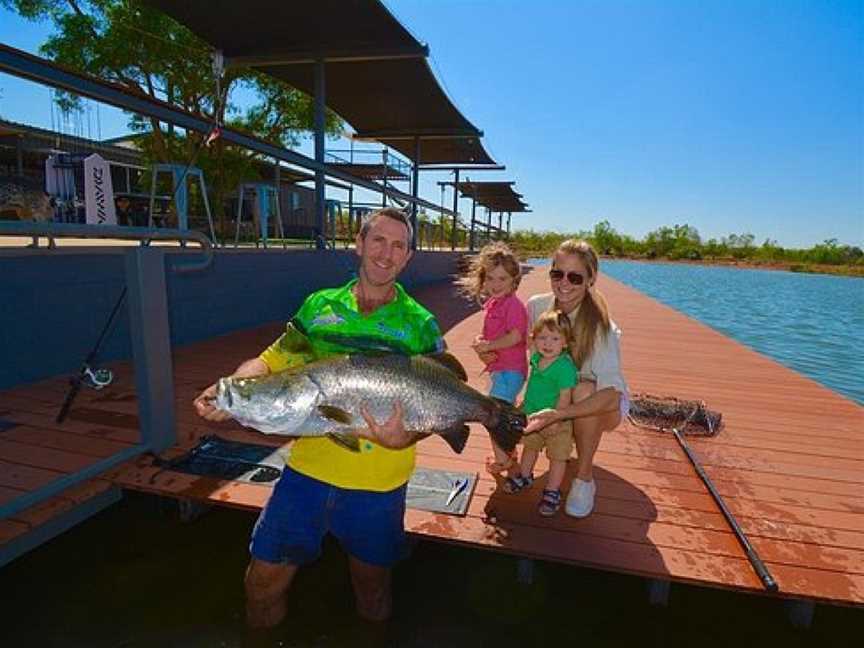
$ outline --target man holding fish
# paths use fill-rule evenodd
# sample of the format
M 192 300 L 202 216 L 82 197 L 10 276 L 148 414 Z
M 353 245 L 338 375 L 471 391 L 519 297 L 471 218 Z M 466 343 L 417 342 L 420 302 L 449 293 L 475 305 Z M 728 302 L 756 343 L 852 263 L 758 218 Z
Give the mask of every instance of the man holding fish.
M 387 208 L 370 215 L 357 236 L 358 278 L 339 288 L 321 290 L 308 297 L 282 336 L 259 356 L 242 363 L 231 377 L 209 387 L 193 402 L 199 415 L 214 422 L 234 416 L 242 423 L 265 432 L 296 436 L 284 473 L 255 525 L 250 546 L 252 557 L 246 576 L 247 622 L 254 627 L 273 627 L 286 616 L 285 595 L 299 567 L 318 558 L 324 534 L 333 533 L 347 552 L 359 615 L 370 620 L 386 620 L 391 614 L 391 568 L 405 553 L 404 519 L 406 486 L 414 467 L 417 433 L 439 433 L 458 451 L 464 446 L 468 421 L 480 421 L 512 448 L 524 427 L 524 417 L 470 389 L 430 355 L 443 350 L 443 340 L 435 317 L 409 296 L 395 280 L 411 258 L 412 225 L 403 212 Z M 379 351 L 370 357 L 346 356 L 359 349 Z

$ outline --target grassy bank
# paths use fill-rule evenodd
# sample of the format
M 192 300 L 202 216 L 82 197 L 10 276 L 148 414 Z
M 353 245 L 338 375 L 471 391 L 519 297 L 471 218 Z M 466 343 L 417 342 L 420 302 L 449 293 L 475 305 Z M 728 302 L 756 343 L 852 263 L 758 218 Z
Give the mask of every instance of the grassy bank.
M 804 273 L 823 274 L 864 278 L 864 265 L 836 265 L 805 263 L 785 263 L 773 261 L 765 261 L 728 258 L 700 259 L 701 260 L 682 259 L 654 258 L 635 256 L 602 254 L 602 258 L 607 259 L 637 261 L 656 263 L 668 263 L 725 266 L 766 270 L 775 270 Z M 517 248 L 518 255 L 523 261 L 534 258 L 549 258 L 554 250 L 525 250 Z
M 594 226 L 593 230 L 571 233 L 520 231 L 513 232 L 510 242 L 522 259 L 549 257 L 561 242 L 569 238 L 589 240 L 597 251 L 606 258 L 659 262 L 692 263 L 708 265 L 721 265 L 796 272 L 864 277 L 864 252 L 860 247 L 841 244 L 834 238 L 805 249 L 785 248 L 768 238 L 761 246 L 755 246 L 753 234 L 731 234 L 727 237 L 703 241 L 697 230 L 687 225 L 660 228 L 648 233 L 641 241 L 617 232 L 605 221 Z

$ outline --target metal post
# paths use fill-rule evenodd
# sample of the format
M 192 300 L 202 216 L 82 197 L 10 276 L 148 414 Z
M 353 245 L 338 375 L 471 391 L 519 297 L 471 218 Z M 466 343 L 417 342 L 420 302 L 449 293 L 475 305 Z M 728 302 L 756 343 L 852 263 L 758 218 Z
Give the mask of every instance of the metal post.
M 474 251 L 475 243 L 475 225 L 476 201 L 476 197 L 472 196 L 471 224 L 470 230 L 469 247 L 469 251 Z
M 20 177 L 24 175 L 23 166 L 23 136 L 18 136 L 16 139 L 16 161 L 17 175 Z
M 348 235 L 349 243 L 354 234 L 353 229 L 353 185 L 350 185 L 348 191 L 349 195 L 348 210 Z M 352 143 L 352 158 L 353 156 L 353 141 Z M 359 230 L 359 222 L 358 224 L 358 232 Z
M 532 585 L 534 582 L 534 562 L 532 559 L 524 558 L 519 558 L 517 561 L 517 583 L 521 585 L 528 586 Z
M 647 584 L 648 596 L 649 602 L 652 606 L 661 607 L 668 607 L 671 587 L 671 581 L 663 579 L 648 579 Z
M 323 165 L 325 153 L 325 112 L 326 108 L 325 95 L 325 64 L 323 59 L 317 59 L 314 66 L 314 91 L 315 95 L 314 118 L 314 126 L 315 160 L 319 165 Z M 315 225 L 316 239 L 315 243 L 316 249 L 323 249 L 327 246 L 323 237 L 325 218 L 325 174 L 321 167 L 315 169 Z
M 274 159 L 275 167 L 275 211 L 277 222 L 279 236 L 282 240 L 283 249 L 287 248 L 287 243 L 284 232 L 284 227 L 281 210 L 281 200 L 282 196 L 281 185 L 281 165 L 279 159 Z
M 201 195 L 207 215 L 211 239 L 214 246 L 217 246 L 218 244 L 215 234 L 215 229 L 210 208 L 209 201 L 202 171 L 198 175 L 198 176 Z
M 155 192 L 156 188 L 156 182 L 158 171 L 157 164 L 152 166 L 151 184 L 148 219 L 148 227 L 154 227 Z
M 416 201 L 418 195 L 419 173 L 420 157 L 421 153 L 420 146 L 420 137 L 414 137 L 414 162 L 412 172 L 412 197 L 415 199 L 411 207 L 411 219 L 413 230 L 413 239 L 411 243 L 411 250 L 417 250 L 418 224 L 418 207 Z
M 458 167 L 455 171 L 453 203 L 453 215 L 451 237 L 451 250 L 455 250 L 457 245 L 457 240 L 458 214 L 457 210 L 458 202 L 459 171 Z
M 387 197 L 386 191 L 388 186 L 387 177 L 388 179 L 388 154 L 386 148 L 382 152 L 383 167 L 382 169 L 383 181 L 382 202 L 382 208 L 386 207 L 386 203 Z
M 238 187 L 238 201 L 236 213 L 236 220 L 235 235 L 234 248 L 238 248 L 241 228 L 242 212 L 244 197 L 244 185 L 242 182 Z
M 487 207 L 486 210 L 487 210 L 486 237 L 487 244 L 492 238 L 491 234 L 492 224 L 492 212 L 491 208 Z
M 125 257 L 126 278 L 128 291 L 128 309 L 135 375 L 141 442 L 158 454 L 176 443 L 173 376 L 165 267 L 165 253 L 163 249 L 152 247 L 137 247 L 127 251 Z
M 511 217 L 512 213 L 508 211 L 507 228 L 507 236 L 508 240 L 509 240 L 511 233 Z

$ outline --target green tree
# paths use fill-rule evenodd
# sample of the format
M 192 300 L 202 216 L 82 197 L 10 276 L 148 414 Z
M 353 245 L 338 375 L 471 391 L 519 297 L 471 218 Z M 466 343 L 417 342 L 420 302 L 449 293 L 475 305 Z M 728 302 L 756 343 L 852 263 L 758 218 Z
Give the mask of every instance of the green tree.
M 591 236 L 591 240 L 597 252 L 604 255 L 620 255 L 622 252 L 622 246 L 621 237 L 615 229 L 610 224 L 606 219 L 595 225 Z
M 297 146 L 303 131 L 311 130 L 313 121 L 313 102 L 311 98 L 273 78 L 245 68 L 228 68 L 219 82 L 220 93 L 217 97 L 217 79 L 211 63 L 211 48 L 187 29 L 162 13 L 136 0 L 0 0 L 0 5 L 34 21 L 50 21 L 56 30 L 40 48 L 44 55 L 68 67 L 109 80 L 134 93 L 165 101 L 214 123 L 226 123 L 282 147 Z M 206 134 L 190 133 L 181 136 L 170 126 L 154 118 L 130 115 L 130 128 L 142 134 L 141 145 L 148 161 L 186 163 L 200 149 L 196 163 L 205 170 L 213 197 L 212 204 L 221 220 L 225 199 L 232 195 L 239 181 L 257 179 L 257 154 L 228 145 L 219 139 L 211 149 L 199 146 Z M 259 100 L 243 112 L 231 100 L 232 92 L 241 87 L 252 90 Z M 341 121 L 333 112 L 327 114 L 326 129 L 332 135 L 341 131 Z M 77 97 L 60 93 L 61 107 L 75 108 Z

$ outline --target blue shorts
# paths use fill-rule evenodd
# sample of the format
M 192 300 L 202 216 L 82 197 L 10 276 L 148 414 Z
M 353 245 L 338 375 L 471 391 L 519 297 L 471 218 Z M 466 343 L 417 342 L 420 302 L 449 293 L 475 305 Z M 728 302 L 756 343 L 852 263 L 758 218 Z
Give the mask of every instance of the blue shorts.
M 489 395 L 511 403 L 514 403 L 525 381 L 525 377 L 521 372 L 509 370 L 503 371 L 495 371 L 491 372 L 491 376 L 492 384 Z
M 404 519 L 407 484 L 387 492 L 342 489 L 306 476 L 286 466 L 254 528 L 249 550 L 254 558 L 271 563 L 301 565 L 315 560 L 320 556 L 323 537 L 328 532 L 333 533 L 348 554 L 368 564 L 389 567 L 406 556 L 408 547 L 404 530 Z

